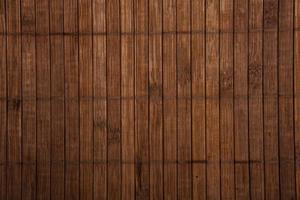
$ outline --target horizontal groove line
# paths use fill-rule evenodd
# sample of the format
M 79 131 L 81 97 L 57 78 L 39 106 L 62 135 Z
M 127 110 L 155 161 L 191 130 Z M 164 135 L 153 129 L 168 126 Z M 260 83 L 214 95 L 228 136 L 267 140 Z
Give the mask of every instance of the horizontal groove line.
M 98 160 L 92 161 L 94 160 L 88 161 L 56 161 L 34 162 L 36 161 L 30 162 L 31 161 L 25 162 L 26 161 L 18 162 L 0 162 L 0 165 L 43 165 L 64 164 L 68 165 L 68 164 L 72 165 L 87 164 L 111 164 L 115 163 L 124 164 L 205 164 L 216 163 L 227 164 L 225 163 L 232 164 L 247 164 L 251 163 L 270 164 L 280 164 L 284 163 L 288 164 L 292 163 L 296 163 L 300 164 L 300 160 L 296 161 L 292 159 L 290 160 L 269 160 L 265 161 L 261 160 L 249 160 L 251 161 L 243 160 L 237 161 L 223 160 L 215 160 L 217 161 L 209 160 L 194 160 L 190 161 L 188 160 L 184 161 L 172 160 L 162 160 L 140 161 L 131 161 L 109 160 Z
M 101 35 L 105 36 L 116 35 L 155 35 L 182 34 L 218 34 L 239 33 L 247 33 L 272 32 L 295 32 L 300 31 L 300 28 L 292 29 L 286 29 L 278 30 L 277 28 L 273 28 L 271 29 L 248 29 L 239 31 L 235 30 L 234 31 L 230 30 L 220 30 L 212 31 L 202 30 L 180 31 L 169 31 L 147 32 L 43 32 L 45 33 L 39 32 L 0 32 L 0 35 L 5 36 L 20 36 L 24 35 L 41 36 L 64 36 L 62 35 L 69 36 L 67 35 L 74 36 L 78 36 Z
M 91 96 L 81 97 L 28 97 L 16 98 L 0 97 L 1 102 L 2 101 L 74 101 L 95 100 L 148 100 L 148 98 L 151 100 L 158 100 L 162 101 L 162 97 L 164 101 L 165 100 L 179 100 L 183 99 L 184 100 L 188 99 L 192 100 L 213 99 L 219 100 L 220 97 L 221 101 L 223 99 L 232 99 L 265 98 L 275 98 L 279 97 L 286 98 L 300 98 L 300 95 L 286 94 L 270 94 L 268 95 L 254 95 L 250 96 L 246 95 L 224 96 L 178 96 L 180 97 L 172 96 L 152 96 L 148 95 L 142 96 L 129 96 L 101 97 L 95 97 Z

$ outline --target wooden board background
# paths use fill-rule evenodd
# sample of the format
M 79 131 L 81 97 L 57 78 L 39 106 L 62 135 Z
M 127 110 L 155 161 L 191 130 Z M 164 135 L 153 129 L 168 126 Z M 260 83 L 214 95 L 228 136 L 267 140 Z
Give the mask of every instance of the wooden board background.
M 0 0 L 0 199 L 16 200 L 21 199 L 191 199 L 300 199 L 300 0 Z

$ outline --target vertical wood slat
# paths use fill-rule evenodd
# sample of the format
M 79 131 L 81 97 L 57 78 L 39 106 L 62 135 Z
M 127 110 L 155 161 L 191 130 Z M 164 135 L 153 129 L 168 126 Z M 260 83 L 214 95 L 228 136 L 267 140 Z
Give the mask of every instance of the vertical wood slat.
M 233 63 L 234 53 L 233 44 L 234 36 L 233 32 L 234 16 L 233 9 L 234 11 L 234 1 L 230 0 L 225 1 L 220 1 L 220 31 L 222 32 L 220 36 L 220 137 L 221 173 L 221 194 L 222 198 L 227 199 L 235 199 L 235 182 L 234 149 L 234 96 L 233 98 L 234 90 L 234 67 Z
M 134 92 L 135 87 L 134 76 L 135 69 L 134 62 L 135 64 L 134 55 L 134 36 L 132 33 L 134 33 L 134 0 L 121 0 L 121 33 L 130 33 L 129 35 L 121 35 L 121 73 L 122 79 L 121 84 L 122 84 L 121 88 L 122 106 L 121 104 L 122 130 L 122 186 L 122 199 L 134 199 L 135 193 L 135 164 L 134 166 L 135 137 L 134 120 L 135 122 L 134 103 Z
M 120 36 L 120 2 L 117 0 L 106 1 L 108 2 L 106 6 L 107 10 L 106 14 L 107 18 L 107 86 L 107 94 L 108 98 L 107 105 L 107 149 L 108 161 L 107 172 L 108 180 L 107 184 L 108 188 L 107 194 L 109 199 L 119 199 L 121 196 L 121 183 L 120 178 L 122 181 L 121 170 L 121 125 L 121 102 L 119 98 L 121 94 L 121 63 L 120 55 L 121 57 Z
M 22 64 L 22 133 L 22 165 L 22 199 L 36 198 L 36 48 L 36 39 L 34 35 L 30 35 L 22 34 L 21 50 Z M 35 4 L 34 0 L 26 0 L 21 2 L 21 27 L 22 33 L 35 33 Z
M 5 36 L 1 35 L 0 38 L 0 100 L 0 155 L 0 163 L 1 161 L 0 170 L 0 198 L 2 199 L 6 199 L 7 197 L 7 142 L 7 100 L 6 102 L 7 96 L 7 64 L 6 60 L 7 56 L 6 52 L 7 52 L 6 40 Z M 1 0 L 0 5 L 0 32 L 5 32 L 6 30 L 6 2 Z
M 192 84 L 192 111 L 192 142 L 191 146 L 192 150 L 192 161 L 206 160 L 206 144 L 205 137 L 206 139 L 205 126 L 205 97 L 205 75 L 205 35 L 203 32 L 205 31 L 205 0 L 192 0 L 191 3 L 191 31 L 195 32 L 199 31 L 203 33 L 200 34 L 192 34 L 191 41 L 191 64 Z M 192 183 L 193 193 L 192 195 L 193 199 L 206 199 L 206 163 L 199 163 L 195 162 L 197 163 L 192 163 Z
M 35 1 L 36 15 L 36 32 L 45 34 L 41 36 L 37 35 L 36 38 L 36 90 L 37 99 L 36 110 L 36 121 L 37 119 L 36 128 L 36 142 L 37 147 L 36 149 L 37 159 L 36 194 L 37 199 L 50 199 L 51 195 L 50 186 L 50 181 L 51 177 L 50 173 L 51 151 L 51 104 L 50 100 L 51 90 L 50 57 L 50 46 L 49 27 L 50 23 L 49 14 L 49 2 L 45 0 L 40 1 Z
M 235 158 L 236 163 L 235 164 L 235 193 L 237 199 L 245 199 L 249 198 L 249 150 L 248 115 L 248 31 L 248 6 L 249 0 L 244 0 L 242 1 L 235 1 L 234 10 L 234 79 L 234 124 Z
M 263 31 L 253 32 L 250 31 L 249 35 L 249 39 L 248 66 L 248 80 L 249 94 L 248 92 L 249 100 L 249 145 L 250 177 L 249 176 L 250 184 L 250 194 L 251 198 L 256 199 L 264 199 L 265 195 L 264 190 L 264 168 L 263 161 L 264 157 L 263 134 L 263 81 L 262 77 L 263 67 Z M 249 3 L 249 30 L 262 30 L 263 26 L 263 1 L 259 0 L 251 0 Z
M 163 159 L 163 134 L 162 95 L 162 75 L 163 71 L 162 66 L 162 0 L 153 0 L 149 2 L 149 75 L 149 120 L 149 142 L 150 150 L 149 154 L 150 158 L 150 199 L 163 199 L 163 163 L 161 162 Z M 155 161 L 160 161 L 156 164 Z
M 121 91 L 122 103 L 121 107 L 122 127 L 122 180 L 122 199 L 133 199 L 135 194 L 135 176 L 134 153 L 134 140 L 135 136 L 134 123 L 133 124 L 135 118 L 134 113 L 134 99 L 130 98 L 134 96 L 134 41 L 134 36 L 132 34 L 128 35 L 121 35 L 121 72 L 122 70 Z M 121 3 L 121 32 L 124 33 L 133 33 L 134 29 L 134 0 L 122 0 Z
M 266 199 L 279 199 L 279 162 L 278 155 L 279 151 L 278 146 L 278 72 L 277 59 L 278 35 L 277 31 L 278 25 L 278 0 L 264 0 L 264 29 L 265 29 L 263 37 L 263 93 L 264 97 L 263 101 L 264 111 L 264 148 L 265 170 L 265 195 Z
M 295 137 L 295 151 L 296 171 L 296 175 L 295 173 L 296 181 L 296 198 L 300 198 L 300 163 L 298 162 L 300 158 L 300 136 L 299 138 L 300 124 L 299 118 L 300 114 L 299 111 L 300 99 L 298 95 L 299 93 L 300 95 L 300 75 L 300 70 L 299 72 L 300 66 L 300 57 L 297 55 L 300 55 L 300 32 L 298 31 L 294 31 L 294 125 L 295 133 L 294 131 Z M 295 0 L 294 6 L 294 30 L 299 30 L 300 26 L 300 2 L 299 0 Z
M 219 72 L 219 32 L 219 19 L 220 15 L 219 10 L 219 0 L 210 0 L 206 2 L 206 64 L 205 68 L 206 72 L 206 127 L 206 133 L 207 171 L 207 199 L 220 199 L 221 188 L 220 187 L 220 143 L 220 126 L 219 122 L 220 117 L 219 108 L 220 104 L 219 99 Z
M 93 182 L 94 184 L 93 177 L 94 177 L 93 170 L 94 153 L 93 140 L 93 97 L 93 75 L 93 44 L 93 39 L 91 35 L 79 35 L 79 84 L 80 108 L 79 106 L 80 114 L 80 199 L 93 199 Z M 84 33 L 90 33 L 93 31 L 92 26 L 93 26 L 92 15 L 92 1 L 90 0 L 87 1 L 79 0 L 78 4 L 79 20 L 79 34 Z
M 94 88 L 93 95 L 95 99 L 94 102 L 94 159 L 95 162 L 94 167 L 94 199 L 106 199 L 107 197 L 107 154 L 107 98 L 107 92 L 106 53 L 106 35 L 93 35 L 93 70 Z M 93 0 L 93 31 L 97 33 L 106 32 L 106 0 Z
M 191 38 L 189 33 L 185 34 L 177 34 L 177 94 L 178 98 L 177 103 L 177 115 L 178 139 L 177 143 L 178 145 L 177 149 L 178 171 L 177 179 L 178 189 L 178 199 L 188 199 L 192 198 L 192 184 L 191 157 L 191 47 Z M 190 20 L 191 18 L 190 14 L 191 14 L 190 10 L 191 8 L 190 1 L 178 0 L 177 3 L 177 32 L 190 32 L 191 28 Z
M 50 35 L 50 48 L 51 80 L 51 89 L 50 93 L 51 101 L 51 173 L 51 186 L 50 184 L 51 192 L 51 198 L 56 199 L 64 199 L 65 193 L 65 174 L 66 176 L 65 167 L 65 143 L 65 102 L 64 104 L 65 96 L 65 79 L 64 56 L 64 39 L 63 35 Z M 54 33 L 63 32 L 64 28 L 64 2 L 59 0 L 51 0 L 49 5 L 50 11 L 50 34 Z
M 149 15 L 148 10 L 149 0 L 136 0 L 135 3 L 135 70 L 135 139 L 135 161 L 136 165 L 135 176 L 135 189 L 136 193 L 135 198 L 138 199 L 149 199 L 150 195 L 150 179 L 149 156 L 149 122 L 148 124 L 149 116 L 149 103 L 148 98 L 149 92 L 148 90 L 149 86 L 148 82 L 149 72 L 149 47 L 148 34 L 149 30 L 148 27 Z
M 163 129 L 164 163 L 164 199 L 177 199 L 177 165 L 175 161 L 177 160 L 177 99 L 176 101 L 177 93 L 177 78 L 176 63 L 177 65 L 176 56 L 176 48 L 177 44 L 176 39 L 176 0 L 163 0 L 163 32 L 173 32 L 169 34 L 163 34 L 163 99 L 163 123 L 164 131 Z
M 79 65 L 78 61 L 79 57 L 79 39 L 77 35 L 72 34 L 78 32 L 78 21 L 79 17 L 78 10 L 78 0 L 64 0 L 64 32 L 71 33 L 71 35 L 64 35 L 64 49 L 65 81 L 65 156 L 66 164 L 65 168 L 66 172 L 65 177 L 65 199 L 79 199 L 80 191 L 80 170 L 79 166 L 80 156 L 80 120 L 79 97 Z
M 21 98 L 22 92 L 21 87 L 22 83 L 21 52 L 21 36 L 8 35 L 7 38 L 7 96 L 8 100 L 7 104 L 7 134 L 7 156 L 7 160 L 8 164 L 7 169 L 7 199 L 21 199 L 21 167 L 20 163 L 22 158 L 21 157 L 21 136 L 22 132 L 21 121 Z M 6 11 L 7 33 L 19 33 L 21 30 L 20 1 L 6 1 Z
M 280 194 L 282 198 L 296 199 L 295 188 L 295 182 L 294 143 L 294 119 L 293 112 L 294 114 L 293 101 L 293 69 L 294 71 L 293 64 L 293 34 L 294 22 L 293 18 L 294 10 L 294 0 L 288 0 L 286 1 L 279 1 L 279 28 L 278 43 L 279 48 L 278 57 L 278 61 L 279 103 L 279 138 L 280 180 Z

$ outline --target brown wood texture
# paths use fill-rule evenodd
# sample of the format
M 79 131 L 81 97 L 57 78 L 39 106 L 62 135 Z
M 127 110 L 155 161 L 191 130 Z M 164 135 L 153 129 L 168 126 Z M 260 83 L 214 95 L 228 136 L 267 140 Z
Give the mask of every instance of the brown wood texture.
M 153 199 L 237 199 L 271 200 L 278 199 L 300 199 L 300 0 L 0 0 L 0 199 L 14 200 L 23 199 Z

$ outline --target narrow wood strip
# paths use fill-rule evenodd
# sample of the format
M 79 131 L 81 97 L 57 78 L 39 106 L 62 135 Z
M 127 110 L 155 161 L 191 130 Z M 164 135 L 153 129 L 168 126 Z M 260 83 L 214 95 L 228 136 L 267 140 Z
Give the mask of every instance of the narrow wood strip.
M 94 89 L 93 93 L 95 98 L 100 97 L 104 97 L 104 100 L 95 99 L 94 102 L 94 162 L 99 160 L 103 160 L 106 164 L 94 164 L 94 199 L 107 199 L 107 167 L 106 163 L 107 157 L 107 103 L 107 85 L 106 46 L 106 35 L 101 35 L 99 36 L 93 36 L 93 69 Z M 93 31 L 106 31 L 106 0 L 93 0 Z
M 78 75 L 78 54 L 75 52 L 78 52 L 78 37 L 64 37 L 64 49 L 65 63 L 64 61 L 65 69 L 65 97 L 72 96 L 76 99 L 70 102 L 65 102 L 65 148 L 66 154 L 65 160 L 79 162 L 79 149 L 80 151 L 79 142 L 79 105 L 78 82 L 79 84 Z M 75 199 L 79 198 L 79 166 L 70 165 L 66 165 L 65 184 L 65 197 L 75 198 Z
M 80 124 L 79 91 L 79 68 L 78 64 L 79 54 L 79 40 L 78 36 L 64 36 L 64 45 L 65 85 L 65 98 L 71 97 L 75 99 L 74 101 L 70 102 L 65 102 L 65 159 L 68 161 L 79 162 L 80 158 Z M 80 199 L 80 169 L 79 165 L 66 164 L 65 169 L 65 199 Z M 78 0 L 64 0 L 64 31 L 78 31 L 78 15 Z
M 149 163 L 139 163 L 139 161 L 149 161 L 149 122 L 148 124 L 149 116 L 149 97 L 144 99 L 135 99 L 135 145 L 136 161 L 137 163 L 135 173 L 135 183 L 136 199 L 150 199 L 150 174 Z M 135 95 L 142 95 L 149 96 L 149 86 L 148 82 L 149 72 L 149 41 L 147 35 L 135 35 Z M 135 32 L 149 32 L 148 25 L 149 18 L 148 7 L 149 3 L 148 0 L 135 0 L 135 9 L 134 13 L 135 19 Z
M 177 160 L 177 102 L 176 98 L 177 94 L 177 89 L 176 52 L 176 35 L 172 34 L 168 35 L 164 34 L 163 37 L 163 104 L 163 112 L 164 120 L 163 124 L 164 130 L 163 129 L 164 153 L 164 199 L 177 200 L 177 163 L 169 164 L 166 163 L 167 160 Z M 176 0 L 163 0 L 163 32 L 170 31 L 176 32 Z M 176 97 L 171 99 L 166 98 L 166 96 L 171 96 Z
M 264 63 L 263 74 L 264 112 L 264 156 L 265 160 L 274 160 L 279 161 L 278 156 L 279 151 L 278 146 L 278 96 L 269 97 L 266 95 L 271 94 L 278 94 L 278 65 L 277 67 L 278 56 L 277 52 L 278 48 L 278 34 L 275 32 L 265 32 L 263 36 L 263 65 Z M 276 163 L 265 163 L 265 199 L 279 199 L 280 194 L 279 185 L 279 165 Z M 264 0 L 264 28 L 271 28 L 278 29 L 278 0 Z
M 7 159 L 7 105 L 7 101 L 0 100 L 0 162 L 5 163 L 5 165 L 1 166 L 0 167 L 0 198 L 2 199 L 6 199 L 7 197 L 7 163 L 6 165 Z M 4 36 L 0 36 L 0 97 L 5 98 L 7 98 L 7 69 L 6 60 L 7 56 L 6 54 L 7 50 L 6 41 L 6 37 Z M 0 4 L 0 31 L 6 31 L 6 12 L 5 1 L 1 1 Z
M 191 39 L 190 35 L 177 35 L 177 96 L 191 96 Z M 177 115 L 178 139 L 178 145 L 177 149 L 178 153 L 177 157 L 179 161 L 188 161 L 192 159 L 191 138 L 192 129 L 191 124 L 191 100 L 187 99 L 177 99 L 177 107 L 178 111 Z M 178 164 L 178 199 L 192 199 L 192 166 L 189 164 Z M 177 31 L 191 31 L 191 6 L 190 1 L 181 0 L 177 0 Z
M 217 161 L 220 161 L 220 123 L 219 125 L 220 113 L 219 107 L 220 105 L 219 98 L 214 99 L 206 99 L 206 145 L 207 159 L 214 162 L 207 165 L 207 199 L 220 199 L 221 188 L 220 187 L 220 163 Z M 218 96 L 220 91 L 219 84 L 219 51 L 219 35 L 206 35 L 206 96 L 214 95 Z M 215 31 L 219 30 L 219 20 L 220 16 L 219 9 L 219 0 L 210 0 L 206 2 L 206 31 Z
M 264 169 L 263 160 L 264 158 L 263 133 L 263 78 L 263 33 L 251 33 L 250 31 L 249 35 L 248 70 L 249 104 L 249 156 L 250 160 L 261 160 L 262 162 L 257 164 L 250 163 L 250 194 L 251 198 L 256 199 L 264 199 L 265 195 L 264 184 Z M 251 0 L 249 3 L 249 29 L 263 28 L 263 0 Z
M 234 34 L 234 96 L 244 95 L 248 95 L 248 34 L 238 34 Z M 247 160 L 249 159 L 248 122 L 248 99 L 244 99 L 234 98 L 234 114 L 235 150 L 235 160 Z M 235 164 L 235 186 L 236 190 L 235 194 L 237 199 L 247 199 L 250 197 L 249 184 L 249 166 L 246 162 L 246 164 Z M 234 29 L 240 31 L 240 30 L 247 31 L 248 29 L 248 6 L 249 0 L 245 0 L 241 1 L 235 1 L 234 10 Z
M 51 100 L 47 101 L 36 101 L 37 106 L 36 111 L 37 109 L 37 122 L 36 126 L 37 126 L 36 132 L 37 136 L 37 147 L 36 151 L 37 157 L 37 185 L 36 187 L 37 195 L 36 195 L 38 199 L 50 199 L 51 195 L 50 190 L 51 177 L 50 173 L 51 165 L 50 167 L 51 157 Z M 51 95 L 51 82 L 50 59 L 50 36 L 36 36 L 36 70 L 37 98 L 49 98 Z M 36 10 L 36 31 L 41 31 L 49 33 L 49 2 L 45 0 L 35 2 Z
M 22 48 L 21 56 L 22 58 L 22 97 L 31 96 L 35 99 L 28 101 L 22 101 L 22 157 L 22 161 L 28 162 L 32 161 L 36 161 L 36 98 L 36 41 L 34 36 L 30 36 L 24 35 L 21 42 Z M 36 198 L 36 162 L 32 165 L 22 165 L 22 199 Z M 34 0 L 26 0 L 21 2 L 21 29 L 25 31 L 35 31 L 35 4 Z
M 93 40 L 92 36 L 79 36 L 79 76 L 80 114 L 80 161 L 88 161 L 93 162 L 94 158 L 93 135 L 93 100 L 86 100 L 81 97 L 89 96 L 93 96 L 93 44 Z M 94 192 L 93 191 L 94 178 L 93 164 L 90 163 L 86 164 L 80 164 L 80 199 L 93 199 Z M 87 1 L 79 0 L 79 32 L 84 32 L 88 31 L 92 32 L 93 28 L 92 13 L 92 1 L 90 0 Z
M 123 161 L 130 160 L 134 160 L 135 144 L 135 134 L 134 123 L 135 119 L 134 108 L 134 98 L 128 100 L 123 99 L 121 107 L 122 109 L 121 114 L 122 112 L 122 199 L 134 199 L 135 193 L 135 166 L 123 164 Z M 130 35 L 121 35 L 121 72 L 122 76 L 121 89 L 121 97 L 134 96 L 135 79 L 134 76 L 135 69 L 134 62 L 135 62 L 134 55 L 134 36 Z M 121 31 L 134 31 L 134 0 L 121 0 Z
M 64 102 L 65 92 L 65 81 L 64 54 L 64 40 L 63 36 L 54 36 L 50 35 L 50 53 L 51 75 L 51 96 L 56 96 L 62 99 L 61 101 L 55 99 L 51 99 L 51 173 L 51 177 L 50 179 L 51 183 L 50 187 L 51 189 L 51 198 L 60 200 L 64 199 L 65 193 L 65 152 L 65 106 Z M 52 0 L 49 5 L 50 7 L 50 31 L 63 31 L 64 22 L 63 17 L 63 1 L 57 0 Z
M 121 96 L 121 64 L 120 62 L 121 58 L 120 34 L 116 35 L 108 35 L 107 38 L 107 97 Z M 107 102 L 107 149 L 108 159 L 121 160 L 121 100 L 110 100 L 110 98 Z M 117 199 L 121 198 L 121 185 L 122 181 L 121 170 L 121 163 L 109 163 L 107 167 L 108 185 L 108 199 Z M 120 2 L 117 0 L 112 0 L 108 1 L 106 6 L 107 10 L 106 14 L 107 18 L 107 32 L 120 32 Z
M 294 159 L 295 155 L 294 146 L 294 118 L 293 114 L 294 112 L 293 103 L 292 99 L 283 98 L 279 95 L 279 149 L 280 147 L 279 157 L 280 161 L 287 159 Z M 279 61 L 278 71 L 279 77 L 279 86 L 278 84 L 280 94 L 293 94 L 293 52 L 293 32 L 291 31 L 289 32 L 279 32 L 278 38 L 279 46 L 279 53 L 278 57 Z M 295 163 L 290 163 L 288 164 L 280 162 L 280 194 L 282 198 L 296 199 L 295 186 Z M 289 0 L 285 1 L 279 1 L 279 29 L 292 28 L 294 27 L 293 13 L 294 7 L 294 0 Z
M 300 154 L 300 139 L 299 135 L 300 129 L 300 117 L 299 119 L 300 113 L 299 114 L 300 109 L 300 102 L 298 98 L 296 98 L 296 93 L 297 95 L 300 90 L 300 56 L 299 58 L 300 52 L 300 33 L 298 32 L 294 32 L 294 125 L 295 133 L 294 131 L 295 137 L 295 158 L 296 162 L 299 158 Z M 300 26 L 300 2 L 299 0 L 295 0 L 294 7 L 294 28 L 299 28 Z M 297 161 L 296 164 L 296 175 L 295 173 L 296 181 L 296 199 L 300 197 L 300 165 Z
M 221 171 L 221 195 L 222 199 L 235 199 L 235 176 L 234 165 L 230 163 L 223 163 L 223 160 L 234 160 L 234 100 L 233 96 L 234 92 L 234 65 L 233 67 L 234 62 L 233 58 L 234 58 L 233 44 L 234 36 L 233 33 L 221 34 L 220 37 L 220 137 Z M 233 32 L 234 14 L 234 1 L 230 0 L 220 1 L 220 30 L 228 30 Z
M 192 150 L 192 160 L 199 160 L 206 159 L 206 147 L 205 120 L 205 98 L 201 99 L 193 99 L 195 95 L 196 96 L 205 96 L 205 35 L 191 35 L 191 54 L 192 93 L 192 111 L 192 142 L 191 146 Z M 206 199 L 206 164 L 200 163 L 194 163 L 192 166 L 192 177 L 193 199 Z M 191 20 L 191 32 L 198 30 L 205 30 L 205 0 L 192 0 L 191 3 L 191 12 L 192 16 Z
M 162 96 L 162 75 L 163 71 L 162 64 L 162 35 L 149 35 L 149 94 L 150 98 L 149 107 L 149 134 L 150 156 L 150 160 L 163 160 L 163 131 L 162 98 L 158 98 Z M 163 164 L 150 164 L 150 199 L 163 199 Z M 149 2 L 149 32 L 162 32 L 162 0 L 153 0 Z M 152 97 L 158 97 L 153 102 Z

